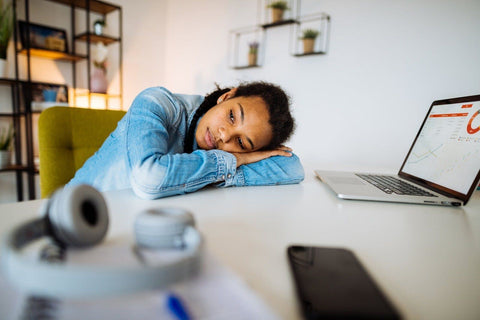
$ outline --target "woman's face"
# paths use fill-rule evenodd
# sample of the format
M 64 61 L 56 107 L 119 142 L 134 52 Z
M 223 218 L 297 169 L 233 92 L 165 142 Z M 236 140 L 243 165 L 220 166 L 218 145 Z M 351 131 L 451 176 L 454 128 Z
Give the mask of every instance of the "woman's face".
M 269 122 L 269 114 L 265 103 L 261 97 L 234 97 L 235 88 L 218 98 L 217 105 L 213 107 L 200 119 L 195 135 L 196 140 L 199 148 L 208 150 L 213 149 L 218 149 L 230 152 L 250 152 L 258 150 L 268 145 L 272 137 L 272 131 Z

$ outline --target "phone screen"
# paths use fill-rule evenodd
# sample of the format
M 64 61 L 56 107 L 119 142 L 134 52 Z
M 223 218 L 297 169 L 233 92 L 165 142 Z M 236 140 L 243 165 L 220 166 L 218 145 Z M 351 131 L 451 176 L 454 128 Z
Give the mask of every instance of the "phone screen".
M 299 298 L 302 311 L 306 319 L 397 319 L 401 318 L 393 306 L 382 293 L 373 280 L 352 252 L 346 249 L 340 248 L 308 247 L 304 246 L 290 246 L 287 251 Z

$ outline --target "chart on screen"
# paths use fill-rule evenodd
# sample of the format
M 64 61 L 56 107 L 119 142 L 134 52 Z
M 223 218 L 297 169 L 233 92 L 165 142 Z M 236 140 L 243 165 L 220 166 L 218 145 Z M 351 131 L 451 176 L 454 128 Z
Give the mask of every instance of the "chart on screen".
M 462 103 L 434 106 L 431 110 L 404 166 L 403 171 L 420 177 L 428 181 L 447 186 L 449 188 L 465 194 L 469 185 L 466 181 L 472 181 L 478 172 L 478 168 L 480 161 L 480 116 L 476 116 L 480 113 L 480 101 L 466 104 Z

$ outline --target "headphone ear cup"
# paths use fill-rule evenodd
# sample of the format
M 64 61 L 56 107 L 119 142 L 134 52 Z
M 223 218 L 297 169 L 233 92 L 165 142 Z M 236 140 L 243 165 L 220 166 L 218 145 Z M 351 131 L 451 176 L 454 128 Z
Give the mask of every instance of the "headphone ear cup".
M 91 186 L 85 185 L 77 185 L 75 186 L 68 186 L 55 192 L 49 201 L 47 212 L 48 218 L 53 236 L 64 245 L 76 247 L 85 247 L 94 245 L 102 241 L 107 231 L 109 222 L 107 206 L 105 201 L 101 193 Z
M 185 235 L 188 227 L 193 228 L 194 226 L 194 219 L 192 214 L 184 209 L 176 208 L 162 208 L 160 209 L 149 209 L 139 213 L 135 220 L 134 228 L 137 246 L 141 247 L 154 249 L 169 248 L 183 248 L 185 245 Z

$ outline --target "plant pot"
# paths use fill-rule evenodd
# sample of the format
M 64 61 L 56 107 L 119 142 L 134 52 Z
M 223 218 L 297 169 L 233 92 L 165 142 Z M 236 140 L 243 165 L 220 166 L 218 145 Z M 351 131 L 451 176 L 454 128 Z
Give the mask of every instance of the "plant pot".
M 276 8 L 272 8 L 272 23 L 274 23 L 279 22 L 283 20 L 284 10 Z
M 304 54 L 313 53 L 314 51 L 315 39 L 314 39 L 308 38 L 310 39 L 303 39 L 303 52 Z
M 11 151 L 1 150 L 0 151 L 0 169 L 3 169 L 9 167 L 11 164 Z
M 248 56 L 248 64 L 249 66 L 253 66 L 257 65 L 257 53 L 249 53 Z
M 103 94 L 107 93 L 108 83 L 104 70 L 100 68 L 94 68 L 91 78 L 91 88 L 90 88 L 92 93 L 103 93 Z
M 94 24 L 94 33 L 97 35 L 102 35 L 103 33 L 103 25 L 99 23 L 95 23 L 97 24 Z

